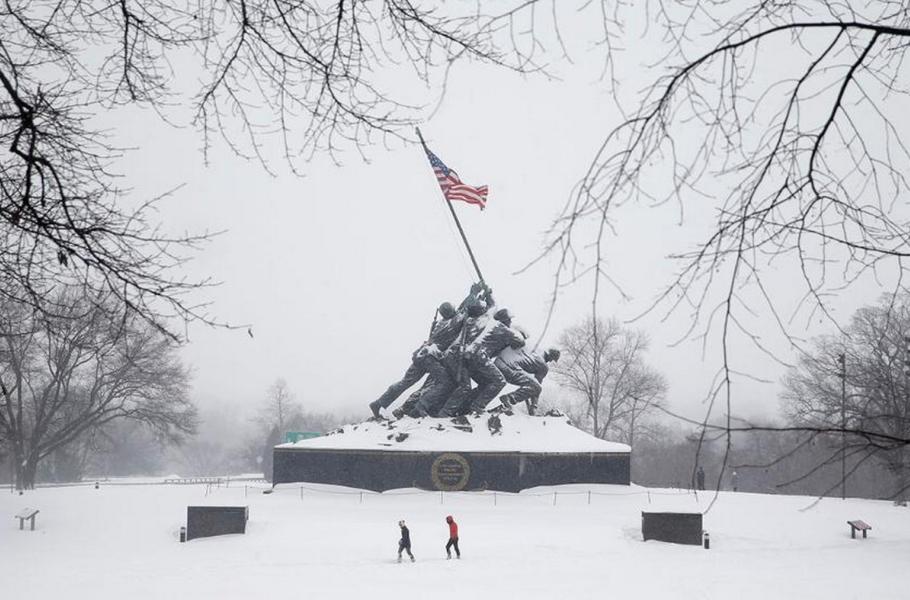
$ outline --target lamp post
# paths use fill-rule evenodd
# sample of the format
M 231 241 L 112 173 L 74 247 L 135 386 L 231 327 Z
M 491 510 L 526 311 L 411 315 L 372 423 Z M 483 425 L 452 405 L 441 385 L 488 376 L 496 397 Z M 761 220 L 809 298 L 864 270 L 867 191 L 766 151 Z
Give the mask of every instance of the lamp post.
M 846 433 L 846 416 L 845 412 L 846 394 L 846 362 L 845 353 L 841 353 L 838 358 L 840 369 L 839 375 L 841 380 L 841 422 L 842 438 L 841 457 L 842 477 L 841 481 L 842 499 L 846 498 L 846 469 L 845 465 Z

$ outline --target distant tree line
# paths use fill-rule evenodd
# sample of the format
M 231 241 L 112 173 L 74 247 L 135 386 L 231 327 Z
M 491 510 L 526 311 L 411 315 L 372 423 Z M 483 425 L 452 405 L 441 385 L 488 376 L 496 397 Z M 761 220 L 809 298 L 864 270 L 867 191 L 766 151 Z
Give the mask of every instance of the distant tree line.
M 20 489 L 34 487 L 39 466 L 54 456 L 54 463 L 61 471 L 74 470 L 115 421 L 127 420 L 144 425 L 161 440 L 178 441 L 196 430 L 196 411 L 188 396 L 189 374 L 176 355 L 178 347 L 173 339 L 131 309 L 121 307 L 118 320 L 111 320 L 117 301 L 106 295 L 92 296 L 82 287 L 59 287 L 52 300 L 56 308 L 53 315 L 13 300 L 0 298 L 0 444 L 11 462 L 15 483 Z
M 305 410 L 284 379 L 279 378 L 271 384 L 251 415 L 230 409 L 231 404 L 198 410 L 179 394 L 172 399 L 170 420 L 177 417 L 178 408 L 183 411 L 180 427 L 165 435 L 166 422 L 155 423 L 132 414 L 93 423 L 68 440 L 61 440 L 55 429 L 38 444 L 40 450 L 33 469 L 15 455 L 17 445 L 4 429 L 0 440 L 0 463 L 8 466 L 0 475 L 0 481 L 8 481 L 22 488 L 33 487 L 35 483 L 71 482 L 112 477 L 167 475 L 192 476 L 218 476 L 248 474 L 271 478 L 272 446 L 284 442 L 287 433 L 299 431 L 325 433 L 353 419 L 342 416 Z M 26 447 L 39 437 L 29 425 L 20 445 Z M 35 404 L 26 402 L 23 406 L 26 416 L 35 412 Z M 132 398 L 129 402 L 142 403 L 142 398 Z M 29 415 L 24 421 L 35 423 L 35 419 Z M 70 406 L 65 412 L 72 414 L 76 409 Z M 184 385 L 175 379 L 173 385 Z M 75 404 L 74 399 L 62 403 Z
M 723 434 L 704 442 L 699 452 L 699 427 L 684 426 L 677 422 L 670 425 L 656 426 L 660 433 L 642 440 L 635 446 L 632 455 L 632 482 L 643 486 L 691 489 L 695 488 L 693 475 L 698 465 L 705 469 L 707 490 L 732 490 L 734 470 L 739 492 L 837 497 L 841 495 L 841 472 L 838 436 L 817 436 L 797 431 L 783 432 L 771 430 L 733 433 L 732 448 L 725 468 L 724 461 L 726 443 Z M 896 478 L 882 462 L 864 461 L 858 456 L 847 455 L 846 496 L 852 497 L 895 499 Z M 767 423 L 773 428 L 777 423 Z
M 563 401 L 555 404 L 566 411 L 575 424 L 596 436 L 632 444 L 633 478 L 639 484 L 692 488 L 698 466 L 705 468 L 710 487 L 728 489 L 735 470 L 741 491 L 892 498 L 904 501 L 910 485 L 910 296 L 889 294 L 873 305 L 860 308 L 839 332 L 817 337 L 783 377 L 780 398 L 781 418 L 758 424 L 733 419 L 734 424 L 688 422 L 674 417 L 664 409 L 668 388 L 661 374 L 647 364 L 648 337 L 644 332 L 628 329 L 611 320 L 589 319 L 565 330 L 559 339 L 563 355 L 555 370 Z

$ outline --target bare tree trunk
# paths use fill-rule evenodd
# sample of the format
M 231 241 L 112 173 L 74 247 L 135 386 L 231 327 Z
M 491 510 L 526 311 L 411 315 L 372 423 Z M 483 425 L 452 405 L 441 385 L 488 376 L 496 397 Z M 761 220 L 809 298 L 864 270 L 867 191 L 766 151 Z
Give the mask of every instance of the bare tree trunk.
M 910 484 L 908 471 L 906 447 L 902 447 L 895 450 L 896 455 L 891 465 L 895 475 L 895 484 L 896 486 L 894 500 L 898 502 L 906 502 L 908 495 L 908 487 Z
M 38 463 L 38 458 L 36 453 L 32 452 L 25 453 L 22 448 L 17 448 L 14 454 L 15 474 L 15 485 L 17 490 L 34 489 Z

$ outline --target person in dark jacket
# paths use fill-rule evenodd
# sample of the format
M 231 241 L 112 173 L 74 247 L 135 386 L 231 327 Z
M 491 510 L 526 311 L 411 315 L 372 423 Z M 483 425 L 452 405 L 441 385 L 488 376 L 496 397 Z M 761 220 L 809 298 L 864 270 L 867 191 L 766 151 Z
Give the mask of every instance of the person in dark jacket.
M 411 543 L 409 530 L 406 525 L 404 520 L 400 520 L 398 524 L 400 528 L 401 536 L 399 542 L 397 562 L 401 562 L 402 558 L 402 552 L 406 551 L 413 563 L 415 558 L 411 551 Z
M 447 559 L 451 559 L 451 549 L 454 548 L 457 558 L 460 559 L 460 550 L 458 544 L 459 539 L 458 526 L 451 515 L 446 517 L 446 522 L 449 528 L 449 538 L 446 547 Z
M 558 361 L 560 354 L 558 349 L 550 348 L 541 355 L 535 352 L 527 352 L 521 349 L 506 348 L 497 356 L 494 363 L 508 383 L 518 386 L 516 390 L 501 396 L 500 400 L 504 409 L 524 401 L 528 401 L 528 413 L 534 415 L 537 409 L 537 402 L 542 389 L 542 383 L 549 371 L 548 363 Z

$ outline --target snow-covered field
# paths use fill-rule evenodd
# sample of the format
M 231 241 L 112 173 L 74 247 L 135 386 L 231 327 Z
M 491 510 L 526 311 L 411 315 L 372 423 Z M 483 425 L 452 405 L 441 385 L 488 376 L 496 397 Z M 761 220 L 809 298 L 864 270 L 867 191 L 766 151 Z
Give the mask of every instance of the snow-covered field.
M 161 485 L 44 488 L 22 495 L 0 492 L 0 567 L 4 599 L 281 598 L 440 598 L 567 599 L 582 598 L 910 598 L 910 509 L 878 501 L 826 499 L 813 506 L 813 498 L 723 493 L 704 519 L 712 540 L 711 549 L 640 540 L 641 508 L 706 508 L 710 495 L 696 499 L 672 490 L 648 490 L 634 486 L 568 486 L 530 490 L 520 494 L 436 493 L 403 490 L 380 495 L 324 486 L 283 485 L 267 496 L 258 487 L 232 482 L 228 487 Z M 177 543 L 178 529 L 184 523 L 187 504 L 250 505 L 248 533 Z M 395 564 L 399 518 L 409 522 L 417 563 Z M 463 560 L 445 560 L 446 514 L 453 514 L 460 525 Z M 13 515 L 26 506 L 39 508 L 37 531 L 20 531 Z M 870 539 L 850 539 L 847 519 L 862 518 L 873 526 Z

